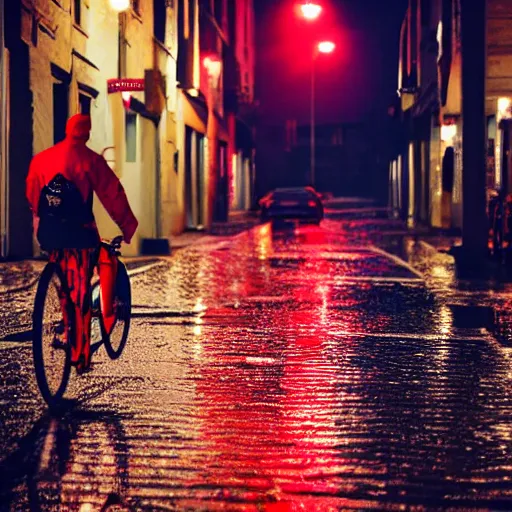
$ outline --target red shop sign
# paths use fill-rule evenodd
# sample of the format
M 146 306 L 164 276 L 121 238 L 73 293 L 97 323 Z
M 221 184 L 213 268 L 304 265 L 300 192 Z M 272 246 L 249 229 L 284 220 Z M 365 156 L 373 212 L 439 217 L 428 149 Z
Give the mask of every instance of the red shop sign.
M 108 94 L 119 92 L 132 91 L 144 91 L 145 87 L 145 79 L 129 79 L 125 78 L 121 79 L 116 78 L 107 80 Z

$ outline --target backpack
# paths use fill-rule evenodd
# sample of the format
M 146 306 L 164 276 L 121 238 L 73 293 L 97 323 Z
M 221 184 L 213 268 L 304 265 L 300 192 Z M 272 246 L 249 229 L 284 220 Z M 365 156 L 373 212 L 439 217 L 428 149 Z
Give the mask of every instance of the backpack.
M 38 215 L 40 219 L 37 237 L 42 249 L 48 251 L 55 249 L 75 248 L 79 249 L 96 247 L 100 241 L 94 225 L 94 218 L 92 210 L 93 198 L 92 192 L 85 202 L 77 186 L 61 174 L 58 174 L 41 190 L 38 209 Z

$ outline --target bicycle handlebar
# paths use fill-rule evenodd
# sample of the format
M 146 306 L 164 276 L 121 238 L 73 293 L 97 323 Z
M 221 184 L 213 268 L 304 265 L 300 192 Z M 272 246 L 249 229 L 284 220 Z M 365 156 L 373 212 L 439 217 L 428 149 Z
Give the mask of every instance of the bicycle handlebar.
M 118 235 L 112 240 L 110 244 L 114 249 L 118 249 L 120 248 L 124 238 L 123 237 L 122 235 Z

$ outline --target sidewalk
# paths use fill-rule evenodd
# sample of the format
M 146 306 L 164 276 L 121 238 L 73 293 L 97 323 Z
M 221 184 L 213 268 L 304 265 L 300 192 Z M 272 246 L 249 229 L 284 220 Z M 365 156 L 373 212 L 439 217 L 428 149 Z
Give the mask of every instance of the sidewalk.
M 31 260 L 9 261 L 0 261 L 0 295 L 8 293 L 20 292 L 30 288 L 36 283 L 47 262 L 45 259 L 35 259 Z M 133 271 L 156 262 L 160 259 L 156 257 L 142 257 L 122 258 L 128 270 Z
M 419 235 L 412 232 L 406 243 L 406 261 L 414 268 L 423 274 L 426 284 L 436 298 L 445 303 L 447 318 L 451 321 L 454 328 L 484 329 L 497 339 L 503 347 L 512 348 L 512 273 L 496 264 L 495 271 L 485 278 L 462 279 L 458 276 L 454 257 L 449 252 L 452 247 L 460 243 L 461 238 L 456 236 L 442 235 L 435 233 Z
M 232 212 L 227 222 L 214 222 L 210 231 L 189 231 L 170 237 L 171 252 L 199 243 L 206 243 L 210 240 L 214 241 L 218 236 L 230 236 L 238 234 L 253 227 L 260 222 L 254 213 L 242 211 L 243 212 Z M 31 287 L 36 283 L 46 263 L 44 259 L 30 259 L 32 260 L 0 261 L 0 294 L 22 291 Z M 123 257 L 122 260 L 130 271 L 159 261 L 163 257 L 155 256 L 139 256 L 137 257 Z

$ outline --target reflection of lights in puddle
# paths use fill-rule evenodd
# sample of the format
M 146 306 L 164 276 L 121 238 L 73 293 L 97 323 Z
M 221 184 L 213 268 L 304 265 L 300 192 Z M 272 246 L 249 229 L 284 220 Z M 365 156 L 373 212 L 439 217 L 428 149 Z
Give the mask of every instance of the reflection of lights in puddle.
M 203 300 L 202 298 L 198 298 L 194 307 L 193 311 L 196 313 L 198 313 L 206 311 L 207 307 L 204 305 Z
M 92 504 L 88 503 L 83 503 L 80 508 L 80 512 L 93 512 L 94 509 Z
M 324 285 L 317 285 L 316 290 L 317 294 L 321 296 L 322 304 L 320 310 L 321 321 L 324 326 L 328 323 L 328 313 L 329 305 L 328 301 L 329 287 Z
M 268 238 L 271 232 L 271 229 L 270 224 L 265 224 L 258 229 L 257 234 L 259 237 L 264 238 Z
M 439 313 L 439 328 L 441 333 L 445 335 L 451 334 L 452 332 L 453 320 L 453 316 L 452 312 L 449 307 L 445 306 L 441 306 Z
M 278 363 L 278 360 L 274 358 L 264 357 L 246 357 L 246 362 L 247 364 L 256 365 L 272 365 Z
M 327 295 L 329 289 L 328 286 L 322 285 L 318 285 L 316 289 L 317 293 L 324 297 Z
M 195 336 L 200 336 L 202 333 L 202 329 L 201 325 L 195 325 L 193 329 L 193 332 Z
M 205 322 L 204 321 L 202 317 L 196 317 L 194 320 L 195 324 L 197 325 L 201 325 Z
M 439 265 L 434 265 L 432 268 L 432 276 L 436 278 L 449 279 L 453 278 L 451 273 L 446 267 L 446 266 L 438 264 Z

